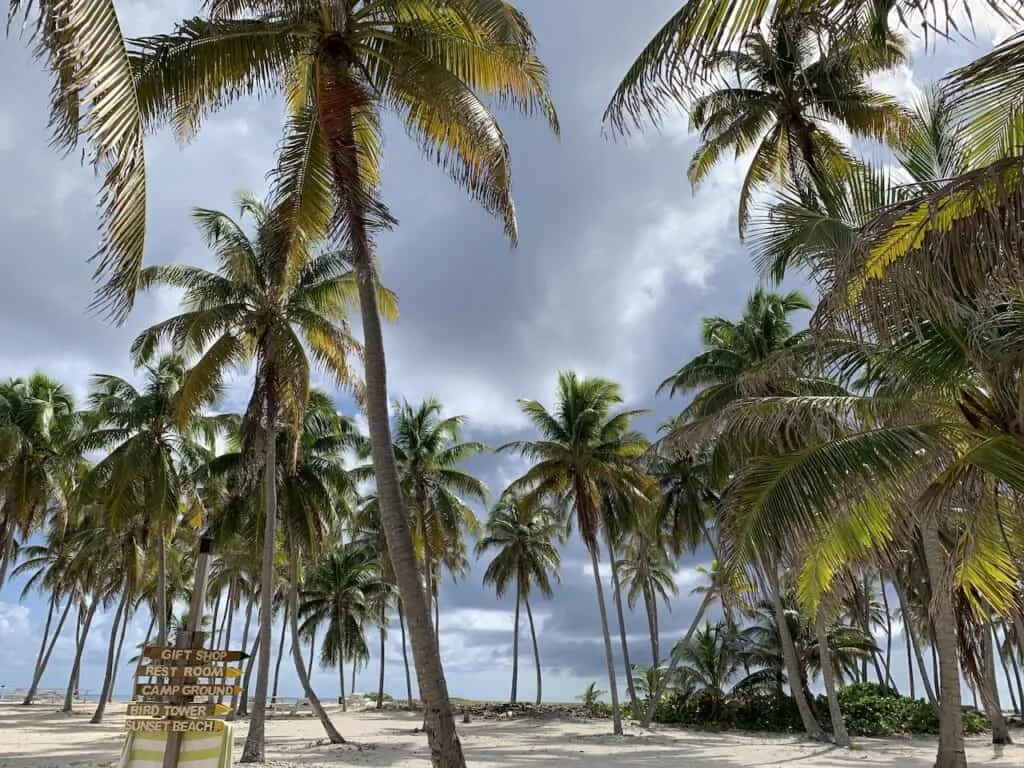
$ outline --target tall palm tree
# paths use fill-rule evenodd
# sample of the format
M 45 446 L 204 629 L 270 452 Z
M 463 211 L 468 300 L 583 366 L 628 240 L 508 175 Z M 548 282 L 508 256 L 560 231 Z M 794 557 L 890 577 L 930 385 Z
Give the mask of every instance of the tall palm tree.
M 520 613 L 520 603 L 526 607 L 534 656 L 537 680 L 536 703 L 540 705 L 542 697 L 542 676 L 537 636 L 529 600 L 530 593 L 534 588 L 545 598 L 553 597 L 552 578 L 559 580 L 560 555 L 554 543 L 563 527 L 551 510 L 532 500 L 506 493 L 492 509 L 485 527 L 485 533 L 475 546 L 478 556 L 493 549 L 498 551 L 484 572 L 483 582 L 494 586 L 496 594 L 500 599 L 514 583 L 515 595 L 513 649 L 513 666 L 510 702 L 514 704 L 517 700 Z
M 414 525 L 414 539 L 418 540 L 424 588 L 428 611 L 432 608 L 439 587 L 441 566 L 445 564 L 446 555 L 454 566 L 460 562 L 466 533 L 475 535 L 480 525 L 466 500 L 485 501 L 487 494 L 486 485 L 459 466 L 485 449 L 483 444 L 461 440 L 461 431 L 466 419 L 462 416 L 443 416 L 441 402 L 429 397 L 415 408 L 407 402 L 395 403 L 394 451 L 405 497 L 411 501 Z M 364 467 L 363 472 L 372 471 L 372 467 Z
M 293 201 L 283 198 L 264 205 L 247 194 L 239 198 L 240 211 L 253 217 L 257 229 L 251 238 L 240 224 L 223 212 L 195 208 L 192 218 L 218 263 L 215 272 L 192 266 L 172 265 L 145 268 L 139 282 L 144 287 L 167 286 L 183 289 L 182 313 L 143 331 L 131 348 L 138 359 L 149 359 L 162 341 L 169 340 L 176 349 L 198 358 L 183 382 L 178 408 L 179 416 L 219 388 L 225 376 L 255 361 L 255 384 L 241 425 L 248 480 L 256 476 L 258 467 L 277 467 L 277 430 L 282 421 L 297 433 L 301 428 L 309 396 L 312 363 L 330 373 L 339 386 L 361 390 L 349 359 L 362 349 L 350 332 L 346 313 L 354 299 L 356 278 L 342 252 L 318 249 L 319 244 L 289 216 Z M 270 664 L 273 589 L 264 588 L 273 582 L 277 521 L 277 489 L 274 472 L 264 472 L 264 521 L 261 578 L 260 643 L 254 704 L 246 751 L 247 760 L 262 755 Z M 393 308 L 391 297 L 381 289 L 383 306 Z M 285 458 L 294 464 L 299 456 L 294 452 Z M 298 442 L 289 443 L 297 452 Z
M 559 373 L 557 401 L 552 413 L 536 400 L 521 401 L 521 407 L 539 434 L 536 441 L 518 441 L 504 445 L 498 450 L 514 450 L 533 463 L 526 473 L 508 486 L 511 492 L 547 501 L 555 508 L 572 509 L 576 527 L 590 555 L 604 641 L 612 704 L 614 732 L 622 733 L 615 670 L 599 562 L 600 536 L 603 523 L 601 504 L 603 493 L 616 492 L 650 502 L 656 495 L 655 485 L 634 461 L 648 449 L 648 442 L 641 434 L 630 429 L 630 419 L 643 412 L 636 410 L 612 410 L 623 401 L 618 385 L 603 378 L 581 378 L 572 372 Z
M 143 510 L 153 526 L 152 537 L 156 542 L 158 583 L 153 611 L 157 618 L 157 644 L 167 643 L 170 606 L 167 597 L 167 545 L 175 530 L 183 508 L 191 508 L 198 499 L 188 472 L 203 460 L 204 453 L 196 438 L 202 427 L 212 431 L 216 425 L 201 416 L 201 409 L 211 404 L 218 393 L 214 391 L 183 408 L 180 402 L 186 375 L 185 361 L 180 355 L 170 354 L 143 368 L 145 382 L 141 389 L 117 375 L 97 375 L 93 377 L 88 411 L 83 417 L 86 431 L 81 443 L 85 450 L 107 452 L 83 477 L 80 494 L 104 506 L 116 530 L 121 521 L 130 521 Z
M 78 423 L 71 395 L 61 384 L 41 373 L 37 373 L 28 378 L 13 378 L 0 383 L 0 587 L 16 557 L 20 543 L 38 530 L 52 511 L 58 514 L 56 525 L 61 528 L 63 522 L 60 518 L 68 511 L 66 494 L 76 469 L 82 466 L 80 452 L 75 442 Z
M 506 1 L 454 0 L 441 5 L 414 0 L 356 1 L 334 6 L 326 15 L 320 7 L 284 4 L 271 0 L 245 4 L 216 0 L 210 4 L 211 21 L 194 19 L 183 22 L 174 33 L 136 42 L 137 83 L 144 114 L 151 123 L 176 121 L 180 133 L 192 131 L 198 118 L 236 99 L 242 92 L 287 93 L 290 114 L 275 182 L 277 187 L 300 193 L 291 211 L 304 231 L 320 234 L 332 225 L 347 238 L 358 279 L 366 366 L 366 399 L 378 493 L 391 557 L 413 637 L 413 647 L 435 760 L 456 766 L 464 764 L 425 598 L 421 593 L 409 521 L 405 513 L 390 432 L 384 351 L 375 289 L 374 234 L 394 221 L 379 199 L 382 112 L 393 109 L 425 150 L 490 213 L 501 218 L 513 243 L 517 228 L 511 193 L 510 152 L 487 100 L 528 113 L 540 111 L 557 131 L 557 120 L 549 98 L 546 71 L 536 56 L 534 36 L 523 14 Z M 246 760 L 260 757 L 250 748 Z
M 367 623 L 374 620 L 373 612 L 380 593 L 386 590 L 378 563 L 369 549 L 356 542 L 333 547 L 312 567 L 303 584 L 300 594 L 299 614 L 305 627 L 313 622 L 325 626 L 320 658 L 324 665 L 337 667 L 339 675 L 339 703 L 346 712 L 344 664 L 347 660 L 369 658 L 369 651 L 365 631 Z
M 656 514 L 650 512 L 640 518 L 638 526 L 626 535 L 626 542 L 621 560 L 617 561 L 615 566 L 626 589 L 628 607 L 633 611 L 638 601 L 642 598 L 648 621 L 652 657 L 651 666 L 657 670 L 660 663 L 658 603 L 659 597 L 671 611 L 671 597 L 679 593 L 674 579 L 675 565 L 670 555 Z

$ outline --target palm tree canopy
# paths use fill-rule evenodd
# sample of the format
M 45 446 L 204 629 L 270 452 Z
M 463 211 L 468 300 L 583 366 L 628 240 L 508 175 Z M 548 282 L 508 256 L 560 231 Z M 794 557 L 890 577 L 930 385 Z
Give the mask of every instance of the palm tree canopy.
M 536 56 L 534 36 L 523 14 L 503 0 L 454 0 L 442 4 L 412 0 L 365 1 L 338 4 L 327 14 L 315 3 L 283 3 L 273 0 L 245 3 L 217 0 L 209 4 L 210 20 L 195 18 L 181 22 L 173 33 L 132 41 L 132 59 L 141 111 L 147 126 L 170 123 L 181 137 L 191 136 L 205 116 L 251 93 L 285 95 L 290 113 L 275 179 L 276 188 L 294 201 L 289 214 L 304 231 L 324 235 L 341 211 L 332 199 L 336 191 L 362 195 L 367 221 L 345 222 L 341 226 L 382 227 L 393 221 L 375 196 L 380 177 L 380 110 L 392 110 L 403 120 L 410 137 L 485 209 L 502 219 L 511 238 L 516 239 L 515 209 L 511 197 L 509 151 L 502 132 L 485 99 L 529 113 L 541 112 L 557 132 L 557 118 L 549 97 L 546 71 Z M 359 168 L 333 166 L 325 131 L 337 135 L 340 120 L 351 120 L 358 153 Z M 334 188 L 349 181 L 344 191 Z
M 580 378 L 573 372 L 559 373 L 557 402 L 554 412 L 550 412 L 538 401 L 520 400 L 521 407 L 540 435 L 536 441 L 517 441 L 501 446 L 498 450 L 515 450 L 534 463 L 531 468 L 508 487 L 511 492 L 548 500 L 557 509 L 575 508 L 575 520 L 584 543 L 593 551 L 597 546 L 597 535 L 601 526 L 601 500 L 604 493 L 617 492 L 646 501 L 653 500 L 657 493 L 653 483 L 635 461 L 650 447 L 647 438 L 630 428 L 630 420 L 644 410 L 611 410 L 623 401 L 618 384 L 602 378 Z
M 553 597 L 552 578 L 559 580 L 560 555 L 554 543 L 562 528 L 554 513 L 534 501 L 506 495 L 494 506 L 485 527 L 485 533 L 476 546 L 477 555 L 481 555 L 491 550 L 497 550 L 495 557 L 488 565 L 483 576 L 484 583 L 494 585 L 497 596 L 501 598 L 509 587 L 515 584 L 523 597 L 527 597 L 535 587 L 545 598 Z

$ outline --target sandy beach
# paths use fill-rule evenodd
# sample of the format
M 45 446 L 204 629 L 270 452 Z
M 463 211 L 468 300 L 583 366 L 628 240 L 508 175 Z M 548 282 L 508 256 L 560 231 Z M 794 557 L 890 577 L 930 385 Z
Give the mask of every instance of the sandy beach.
M 932 765 L 935 747 L 931 740 L 857 739 L 854 750 L 841 750 L 784 736 L 697 733 L 664 728 L 645 732 L 633 726 L 621 739 L 611 736 L 607 722 L 513 721 L 479 720 L 459 727 L 469 764 L 483 768 L 540 768 L 558 760 L 561 768 L 621 768 L 625 766 L 684 765 L 688 768 L 738 768 L 742 766 L 781 766 L 797 760 L 801 768 L 821 768 L 853 765 L 923 767 Z M 331 712 L 349 745 L 321 745 L 322 731 L 317 721 L 308 716 L 274 718 L 268 725 L 268 765 L 316 768 L 343 765 L 368 766 L 372 768 L 422 768 L 428 764 L 424 736 L 413 732 L 419 718 L 413 714 L 369 711 Z M 117 760 L 123 737 L 123 706 L 113 704 L 103 725 L 89 725 L 87 710 L 70 715 L 60 714 L 49 704 L 23 708 L 14 704 L 0 704 L 0 768 L 65 768 L 110 765 Z M 1024 766 L 1024 745 L 1009 746 L 998 752 L 983 738 L 968 741 L 968 758 L 971 766 Z M 244 722 L 236 724 L 236 759 L 241 748 L 246 727 Z

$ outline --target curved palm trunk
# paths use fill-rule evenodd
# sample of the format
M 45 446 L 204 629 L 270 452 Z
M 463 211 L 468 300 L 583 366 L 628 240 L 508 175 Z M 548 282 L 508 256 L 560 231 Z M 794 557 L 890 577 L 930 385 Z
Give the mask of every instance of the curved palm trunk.
M 1002 708 L 1000 700 L 996 675 L 996 665 L 991 626 L 987 622 L 983 622 L 979 628 L 981 634 L 982 654 L 982 666 L 978 689 L 987 715 L 992 727 L 992 743 L 996 745 L 1003 745 L 1012 743 L 1006 720 L 1002 713 Z
M 346 689 L 344 669 L 344 659 L 342 656 L 338 661 L 339 685 L 339 693 L 338 702 L 343 712 L 347 712 L 347 706 Z
M 898 583 L 894 581 L 894 587 L 898 598 L 901 615 L 904 619 L 904 630 L 908 644 L 908 650 L 912 651 L 928 701 L 935 707 L 938 703 L 928 675 L 920 645 L 908 620 L 909 615 L 907 601 L 903 589 Z
M 211 647 L 215 648 L 220 647 L 223 634 L 218 628 L 220 622 L 221 629 L 223 625 L 221 618 L 222 593 L 218 592 L 214 601 L 214 606 L 211 625 L 210 626 L 210 635 Z
M 240 762 L 263 762 L 265 749 L 265 727 L 267 700 L 270 673 L 272 620 L 274 587 L 274 556 L 277 527 L 277 513 L 275 409 L 268 407 L 265 416 L 264 498 L 265 516 L 264 537 L 261 570 L 259 649 L 257 661 L 257 679 L 249 727 Z
M 517 578 L 516 589 L 516 602 L 514 611 L 513 650 L 512 682 L 511 686 L 510 699 L 510 704 L 516 704 L 517 700 L 518 667 L 519 655 L 519 638 L 521 591 L 521 584 Z
M 618 735 L 623 735 L 615 668 L 610 634 L 597 553 L 596 542 L 593 548 L 589 547 L 593 570 L 604 643 L 605 657 L 608 672 L 613 720 L 613 734 Z
M 962 725 L 961 689 L 957 651 L 956 626 L 951 590 L 945 586 L 948 582 L 947 575 L 948 559 L 939 536 L 938 521 L 932 514 L 921 526 L 922 547 L 932 591 L 930 611 L 934 627 L 935 641 L 934 649 L 939 663 L 938 687 L 940 704 L 939 709 L 940 735 L 935 768 L 966 768 L 965 748 Z
M 832 659 L 828 641 L 824 611 L 819 607 L 815 621 L 815 632 L 821 660 L 823 683 L 828 704 L 834 742 L 839 746 L 845 747 L 849 746 L 850 741 L 838 700 Z
M 324 75 L 319 83 L 320 126 L 330 153 L 335 182 L 348 228 L 352 259 L 357 277 L 364 345 L 366 410 L 382 523 L 396 580 L 408 619 L 420 694 L 424 701 L 428 739 L 434 768 L 465 768 L 465 759 L 457 733 L 443 668 L 424 593 L 421 585 L 392 445 L 384 347 L 376 294 L 377 284 L 367 220 L 367 199 L 360 173 L 353 114 L 365 98 L 361 86 L 349 77 L 343 50 L 329 52 L 333 58 L 324 69 Z
M 271 700 L 277 700 L 279 688 L 280 673 L 283 657 L 284 648 L 287 632 L 289 612 L 289 606 L 286 605 L 283 611 L 281 633 L 277 650 L 273 681 L 271 692 Z
M 665 690 L 666 684 L 680 663 L 680 651 L 690 640 L 696 631 L 713 599 L 713 592 L 709 591 L 705 592 L 701 604 L 695 614 L 685 635 L 673 648 L 666 671 L 657 675 L 655 688 L 648 707 L 643 717 L 642 726 L 645 728 L 649 727 L 656 713 Z
M 308 677 L 311 677 L 314 662 L 315 650 L 315 633 L 310 638 L 308 659 L 306 666 L 306 672 Z
M 237 715 L 248 715 L 248 702 L 251 679 L 261 643 L 260 642 L 261 638 L 259 633 L 257 633 L 245 671 L 242 686 L 242 691 L 237 710 Z
M 524 596 L 524 602 L 527 614 L 530 631 L 535 663 L 536 675 L 536 698 L 535 703 L 539 706 L 542 701 L 542 671 L 540 659 L 538 643 L 532 611 L 529 603 L 528 596 Z
M 123 592 L 113 619 L 111 628 L 107 654 L 106 667 L 102 688 L 98 699 L 97 706 L 89 723 L 97 724 L 102 722 L 111 689 L 116 657 L 118 631 L 121 625 L 122 621 L 126 621 L 125 611 L 128 600 L 128 591 L 127 586 L 123 585 Z
M 113 696 L 116 689 L 117 676 L 118 670 L 122 656 L 123 648 L 127 630 L 132 614 L 130 605 L 126 610 L 121 626 L 114 662 L 110 687 L 107 698 L 108 703 L 113 701 Z
M 292 640 L 291 644 L 291 653 L 297 675 L 305 697 L 309 702 L 311 708 L 320 721 L 330 743 L 335 744 L 345 743 L 345 740 L 333 724 L 312 687 L 301 652 L 301 643 L 298 624 L 298 579 L 297 552 L 290 552 L 291 566 L 289 593 L 289 626 Z
M 909 693 L 911 698 L 916 699 L 915 688 L 915 662 L 913 655 L 912 643 L 908 627 L 904 626 L 904 633 L 906 649 L 908 675 L 909 683 Z
M 386 606 L 383 602 L 380 609 L 379 624 L 379 647 L 380 661 L 379 670 L 378 691 L 375 709 L 381 710 L 383 705 L 385 678 L 386 638 L 386 630 L 385 626 L 386 614 Z
M 45 651 L 37 663 L 31 684 L 22 703 L 24 705 L 31 705 L 37 692 L 39 684 L 47 666 L 55 645 L 58 640 L 67 617 L 75 601 L 72 597 L 69 597 L 59 619 L 57 626 L 45 647 Z
M 413 697 L 412 693 L 410 669 L 407 644 L 406 628 L 403 608 L 401 598 L 396 602 L 400 627 L 401 641 L 404 669 L 407 692 L 407 706 L 411 709 L 413 705 Z
M 799 661 L 782 602 L 777 570 L 775 564 L 769 564 L 767 568 L 769 585 L 770 599 L 773 606 L 785 668 L 791 694 L 794 699 L 803 725 L 808 737 L 817 741 L 826 741 L 827 737 L 813 714 L 804 691 L 802 670 Z
M 33 689 L 36 685 L 36 681 L 41 677 L 41 668 L 50 637 L 50 633 L 58 599 L 58 592 L 52 592 L 48 601 L 48 611 L 33 672 L 33 685 L 30 687 L 29 692 L 22 703 L 26 705 L 30 704 L 34 693 Z
M 243 628 L 243 634 L 240 647 L 244 652 L 248 647 L 248 642 L 251 625 L 253 602 L 250 600 L 246 600 L 246 605 L 245 618 Z M 252 658 L 245 666 L 243 689 L 247 690 L 252 666 Z M 239 703 L 239 693 L 234 693 L 231 698 L 230 705 L 232 711 L 236 711 Z
M 885 615 L 886 644 L 884 658 L 885 684 L 894 689 L 896 687 L 893 681 L 891 667 L 893 639 L 892 630 L 892 624 L 885 580 L 884 578 L 880 578 L 880 586 L 881 598 Z
M 615 550 L 610 535 L 606 536 L 609 553 L 613 594 L 616 611 L 625 670 L 626 685 L 632 711 L 632 716 L 634 720 L 642 718 L 642 711 L 636 693 L 632 673 L 632 667 L 629 655 L 628 642 L 621 596 L 621 586 L 615 562 Z
M 94 597 L 82 620 L 81 631 L 79 635 L 74 659 L 62 709 L 64 713 L 73 711 L 73 702 L 77 687 L 83 653 L 88 632 L 100 601 Z

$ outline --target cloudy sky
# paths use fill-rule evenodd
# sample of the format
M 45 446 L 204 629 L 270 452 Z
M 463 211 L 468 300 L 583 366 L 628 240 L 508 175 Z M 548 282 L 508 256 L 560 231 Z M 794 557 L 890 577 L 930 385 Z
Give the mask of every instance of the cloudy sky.
M 736 314 L 757 279 L 736 236 L 735 207 L 743 165 L 725 162 L 694 195 L 684 172 L 695 143 L 682 117 L 630 143 L 604 140 L 599 119 L 609 96 L 632 57 L 678 4 L 678 0 L 643 0 L 627 12 L 614 0 L 522 1 L 549 69 L 564 132 L 558 141 L 541 124 L 510 117 L 504 122 L 513 153 L 522 245 L 510 251 L 500 228 L 421 158 L 396 125 L 387 126 L 385 196 L 401 226 L 379 239 L 384 281 L 401 296 L 401 321 L 386 332 L 391 394 L 414 401 L 430 394 L 440 398 L 448 412 L 469 417 L 468 437 L 494 445 L 529 435 L 515 400 L 521 396 L 551 402 L 557 371 L 571 369 L 620 381 L 629 405 L 653 410 L 643 425 L 651 430 L 682 405 L 653 395 L 656 384 L 698 350 L 699 317 Z M 130 375 L 126 349 L 137 331 L 174 310 L 174 295 L 143 296 L 126 327 L 115 328 L 85 313 L 92 289 L 87 258 L 96 244 L 95 182 L 74 157 L 60 159 L 47 145 L 46 115 L 49 82 L 18 39 L 0 40 L 0 223 L 7 274 L 0 286 L 0 376 L 26 375 L 40 368 L 82 394 L 95 371 Z M 191 205 L 229 210 L 236 189 L 262 191 L 282 119 L 277 102 L 237 105 L 208 123 L 200 139 L 183 150 L 163 135 L 148 144 L 150 210 L 147 260 L 152 263 L 207 261 L 188 218 Z M 452 694 L 477 698 L 506 697 L 510 667 L 512 610 L 480 586 L 481 565 L 461 583 L 442 586 L 442 646 Z M 540 626 L 546 697 L 570 700 L 591 680 L 604 680 L 592 572 L 580 547 L 566 549 L 556 600 L 534 607 Z M 10 690 L 27 684 L 46 609 L 35 595 L 22 600 L 17 579 L 0 591 L 0 682 Z M 915 65 L 881 77 L 881 84 L 901 98 L 989 46 L 1006 31 L 981 13 L 976 44 L 958 40 L 927 51 L 918 43 Z M 175 19 L 197 12 L 194 0 L 124 3 L 120 6 L 128 35 L 164 32 Z M 687 626 L 697 601 L 687 594 L 699 580 L 692 561 L 680 564 L 680 595 L 662 624 L 667 638 Z M 81 688 L 98 690 L 111 616 L 101 615 L 90 638 Z M 496 494 L 523 468 L 515 459 L 503 456 L 479 459 L 472 466 Z M 70 638 L 59 643 L 43 687 L 65 685 L 72 649 Z M 404 687 L 396 636 L 387 652 L 387 689 L 397 695 Z M 644 620 L 638 614 L 628 620 L 636 656 L 647 661 Z M 531 660 L 524 644 L 521 697 L 533 696 Z M 313 680 L 328 697 L 336 690 L 335 672 L 321 670 Z M 375 687 L 377 657 L 356 685 L 361 691 Z M 298 694 L 298 684 L 287 671 L 282 677 L 282 694 Z M 146 621 L 136 619 L 129 642 L 141 642 Z

